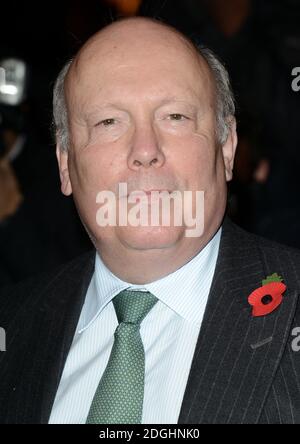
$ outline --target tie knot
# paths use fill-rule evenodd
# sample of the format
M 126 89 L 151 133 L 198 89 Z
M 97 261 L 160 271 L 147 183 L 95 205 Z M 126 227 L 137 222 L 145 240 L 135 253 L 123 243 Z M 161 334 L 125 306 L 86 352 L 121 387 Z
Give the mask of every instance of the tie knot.
M 140 324 L 145 317 L 156 303 L 157 299 L 152 293 L 143 291 L 123 290 L 113 300 L 114 305 L 119 323 L 123 322 Z

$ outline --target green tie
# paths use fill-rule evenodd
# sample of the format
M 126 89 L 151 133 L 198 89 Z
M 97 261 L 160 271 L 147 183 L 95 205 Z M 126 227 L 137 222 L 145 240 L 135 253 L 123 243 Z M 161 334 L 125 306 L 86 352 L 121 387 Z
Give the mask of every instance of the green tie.
M 93 424 L 134 424 L 141 423 L 142 415 L 144 392 L 145 358 L 144 348 L 140 334 L 140 325 L 142 321 L 157 301 L 156 297 L 149 292 L 124 290 L 115 297 L 113 301 L 119 323 L 114 335 L 114 342 L 110 357 L 107 366 L 99 383 L 90 408 L 86 423 Z

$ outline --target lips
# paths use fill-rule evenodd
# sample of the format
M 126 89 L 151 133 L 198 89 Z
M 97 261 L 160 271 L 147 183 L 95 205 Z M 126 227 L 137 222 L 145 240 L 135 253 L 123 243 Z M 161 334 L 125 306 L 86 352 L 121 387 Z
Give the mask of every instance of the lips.
M 132 191 L 132 192 L 128 194 L 127 198 L 130 198 L 129 197 L 134 200 L 143 201 L 144 198 L 148 203 L 151 199 L 151 202 L 157 201 L 167 195 L 164 193 L 168 193 L 167 196 L 171 194 L 172 192 L 168 190 L 164 189 L 152 189 L 150 190 L 142 190 Z
M 151 195 L 152 192 L 168 192 L 169 194 L 172 192 L 166 189 L 152 189 L 150 190 L 141 190 L 148 195 Z
M 152 193 L 158 194 L 156 193 L 166 192 L 169 194 L 171 194 L 173 192 L 165 189 L 152 189 L 150 190 L 135 190 L 129 193 L 127 197 L 131 195 L 132 196 L 151 196 Z

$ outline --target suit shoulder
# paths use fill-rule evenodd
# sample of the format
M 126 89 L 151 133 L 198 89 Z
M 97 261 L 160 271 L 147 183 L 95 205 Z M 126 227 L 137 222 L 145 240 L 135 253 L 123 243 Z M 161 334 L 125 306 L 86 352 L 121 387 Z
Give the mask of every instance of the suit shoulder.
M 284 279 L 284 281 L 294 288 L 300 290 L 300 250 L 268 239 L 252 233 L 250 233 L 230 222 L 229 230 L 231 230 L 230 238 L 234 244 L 232 247 L 240 251 L 245 259 L 245 261 L 249 261 L 254 255 L 257 260 L 260 260 L 263 265 L 265 277 L 270 274 L 277 273 Z
M 6 285 L 0 288 L 0 321 L 9 319 L 17 314 L 21 310 L 25 309 L 29 310 L 39 303 L 44 294 L 46 295 L 61 282 L 71 279 L 79 273 L 85 268 L 90 267 L 91 269 L 94 262 L 95 251 L 90 251 L 85 253 L 68 262 L 57 267 L 50 271 L 44 272 L 15 284 Z
M 255 234 L 249 233 L 249 235 L 258 246 L 263 250 L 271 254 L 275 254 L 274 253 L 282 255 L 287 255 L 287 256 L 296 260 L 300 260 L 300 250 L 296 248 L 277 242 Z
M 234 237 L 236 244 L 243 248 L 248 245 L 258 246 L 260 248 L 272 252 L 280 252 L 288 255 L 296 259 L 300 259 L 300 249 L 295 248 L 269 239 L 253 233 L 251 233 L 242 228 L 230 221 L 230 228 L 234 233 Z

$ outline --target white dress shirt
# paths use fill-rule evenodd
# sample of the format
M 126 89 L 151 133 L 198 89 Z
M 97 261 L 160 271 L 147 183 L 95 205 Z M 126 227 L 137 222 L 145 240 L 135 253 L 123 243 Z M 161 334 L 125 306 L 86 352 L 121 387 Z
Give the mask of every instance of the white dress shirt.
M 96 253 L 95 271 L 90 283 L 72 344 L 65 365 L 52 410 L 49 423 L 66 423 L 78 424 L 85 423 L 96 389 L 108 362 L 114 339 L 114 333 L 118 323 L 112 300 L 118 293 L 127 288 L 149 291 L 159 299 L 141 323 L 140 332 L 145 351 L 145 385 L 142 424 L 176 424 L 178 419 L 194 353 L 214 273 L 219 247 L 221 232 L 221 227 L 207 245 L 190 261 L 174 272 L 152 283 L 143 285 L 135 285 L 122 281 L 108 270 Z

